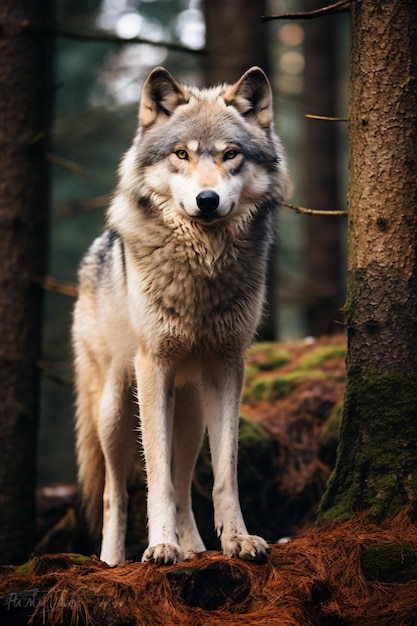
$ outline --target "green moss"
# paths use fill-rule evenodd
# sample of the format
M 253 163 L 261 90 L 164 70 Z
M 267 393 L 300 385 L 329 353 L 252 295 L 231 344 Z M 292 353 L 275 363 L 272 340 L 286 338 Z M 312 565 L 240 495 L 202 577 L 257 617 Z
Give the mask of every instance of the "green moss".
M 309 379 L 319 379 L 324 378 L 324 374 L 319 371 L 311 371 L 309 372 L 296 370 L 298 371 L 282 374 L 278 374 L 274 376 L 259 376 L 250 384 L 248 389 L 244 391 L 243 400 L 260 400 L 273 401 L 278 400 L 287 396 L 302 383 Z
M 33 558 L 16 568 L 16 574 L 21 575 L 36 573 L 43 571 L 41 570 L 47 571 L 50 569 L 60 570 L 61 569 L 67 569 L 73 565 L 80 566 L 90 559 L 88 556 L 76 553 L 62 553 L 58 554 L 47 554 L 33 557 Z
M 361 556 L 361 566 L 366 579 L 370 581 L 377 581 L 385 583 L 404 583 L 413 580 L 417 580 L 417 555 L 412 545 L 408 544 L 403 545 L 392 543 L 374 546 L 363 549 Z
M 260 533 L 265 524 L 265 507 L 263 499 L 266 486 L 265 477 L 271 475 L 272 459 L 272 443 L 261 427 L 250 419 L 242 415 L 239 424 L 239 438 L 238 475 L 240 498 L 244 518 L 250 532 Z M 208 549 L 219 549 L 218 540 L 214 533 L 213 508 L 211 497 L 213 478 L 208 439 L 206 437 L 198 459 L 194 478 L 193 499 L 193 507 L 198 527 Z
M 335 405 L 325 425 L 320 441 L 320 457 L 325 463 L 331 467 L 334 467 L 336 459 L 337 446 L 339 439 L 339 435 L 342 411 L 342 405 Z
M 272 469 L 272 446 L 271 441 L 264 431 L 258 424 L 251 420 L 241 416 L 239 427 L 238 475 L 240 499 L 242 510 L 249 532 L 260 534 L 265 525 L 265 505 L 264 501 L 266 484 L 265 477 L 270 476 Z
M 247 365 L 246 364 L 245 373 L 245 381 L 246 385 L 249 385 L 257 375 L 259 370 L 257 365 L 251 363 Z
M 89 559 L 90 557 L 81 554 L 75 553 L 70 553 L 66 556 L 68 556 L 69 560 L 72 565 L 83 565 L 85 561 Z
M 364 375 L 350 367 L 349 370 L 341 423 L 339 452 L 335 470 L 329 482 L 320 507 L 319 521 L 335 520 L 340 521 L 347 519 L 357 510 L 367 510 L 371 520 L 378 521 L 392 517 L 406 505 L 410 506 L 410 514 L 413 520 L 417 518 L 417 421 L 417 375 L 402 376 L 398 374 L 379 375 Z
M 304 356 L 298 364 L 296 369 L 306 370 L 310 370 L 318 367 L 327 360 L 337 358 L 344 358 L 346 355 L 346 346 L 344 343 L 335 345 L 321 346 Z
M 27 561 L 16 568 L 16 574 L 21 575 L 25 575 L 30 573 L 31 571 L 31 561 Z
M 256 367 L 260 371 L 268 371 L 281 368 L 291 360 L 291 356 L 289 352 L 280 347 L 276 342 L 261 342 L 254 345 L 250 350 L 249 354 L 252 359 L 261 354 L 263 358 L 262 362 L 251 363 L 251 365 Z
M 246 366 L 245 377 L 246 385 L 250 384 L 258 374 L 260 372 L 270 371 L 281 368 L 291 360 L 291 356 L 287 351 L 283 349 L 276 342 L 260 342 L 251 347 L 248 353 L 248 362 Z

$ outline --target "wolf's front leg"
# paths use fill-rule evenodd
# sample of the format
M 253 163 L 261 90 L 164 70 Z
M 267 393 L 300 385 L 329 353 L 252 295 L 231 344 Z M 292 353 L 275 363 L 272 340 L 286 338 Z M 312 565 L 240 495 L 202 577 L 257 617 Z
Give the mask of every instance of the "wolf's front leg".
M 139 350 L 135 361 L 142 442 L 144 452 L 148 494 L 147 503 L 149 544 L 141 560 L 161 565 L 174 563 L 183 560 L 183 554 L 178 542 L 176 530 L 176 508 L 171 474 L 174 395 L 173 374 L 144 350 Z
M 225 555 L 249 560 L 266 561 L 269 550 L 268 544 L 260 537 L 248 534 L 241 511 L 238 494 L 237 469 L 239 412 L 244 370 L 243 360 L 233 364 L 217 364 L 209 371 L 205 372 L 204 381 L 204 396 L 214 476 L 213 499 L 216 531 L 221 538 L 222 551 Z

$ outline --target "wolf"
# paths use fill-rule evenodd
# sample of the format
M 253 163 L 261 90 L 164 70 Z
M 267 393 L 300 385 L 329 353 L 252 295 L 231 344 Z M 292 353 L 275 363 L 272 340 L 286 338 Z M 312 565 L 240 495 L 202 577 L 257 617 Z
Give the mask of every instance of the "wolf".
M 175 563 L 205 550 L 192 510 L 191 485 L 194 467 L 207 427 L 214 475 L 213 498 L 215 527 L 225 556 L 261 561 L 267 558 L 269 546 L 262 538 L 248 533 L 241 513 L 237 483 L 238 421 L 246 350 L 253 340 L 263 309 L 268 258 L 274 236 L 274 214 L 286 191 L 287 172 L 281 143 L 274 131 L 271 86 L 263 70 L 254 66 L 234 84 L 202 89 L 179 84 L 167 70 L 159 66 L 150 73 L 142 88 L 137 133 L 119 168 L 119 182 L 107 214 L 106 231 L 92 244 L 79 269 L 79 295 L 75 307 L 72 326 L 76 395 L 76 444 L 80 490 L 90 525 L 102 523 L 101 559 L 111 565 L 124 564 L 127 511 L 126 478 L 135 444 L 135 422 L 138 412 L 147 482 L 148 545 L 141 560 L 159 565 Z

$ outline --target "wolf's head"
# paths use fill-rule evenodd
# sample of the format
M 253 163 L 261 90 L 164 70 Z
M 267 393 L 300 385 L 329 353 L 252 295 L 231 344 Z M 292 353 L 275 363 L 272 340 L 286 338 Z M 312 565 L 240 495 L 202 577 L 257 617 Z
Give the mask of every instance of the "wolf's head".
M 158 210 L 166 221 L 189 220 L 209 225 L 226 219 L 243 219 L 266 201 L 273 205 L 278 204 L 285 192 L 286 173 L 281 146 L 273 130 L 272 92 L 269 82 L 263 71 L 257 67 L 250 68 L 234 85 L 225 85 L 203 90 L 179 84 L 166 69 L 159 67 L 152 71 L 144 83 L 139 110 L 139 129 L 137 137 L 121 168 L 121 183 L 124 188 L 136 187 L 139 195 L 138 202 L 149 210 Z

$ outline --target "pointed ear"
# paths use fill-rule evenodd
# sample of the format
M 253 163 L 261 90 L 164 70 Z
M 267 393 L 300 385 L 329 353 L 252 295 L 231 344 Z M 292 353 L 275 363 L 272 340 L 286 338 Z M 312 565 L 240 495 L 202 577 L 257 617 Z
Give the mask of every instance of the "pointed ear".
M 148 76 L 143 86 L 139 111 L 139 117 L 140 125 L 145 129 L 157 122 L 166 120 L 174 111 L 176 107 L 187 102 L 188 98 L 184 90 L 180 85 L 164 67 L 157 67 Z
M 226 104 L 234 106 L 242 116 L 246 118 L 251 122 L 259 125 L 265 129 L 269 128 L 273 119 L 272 98 L 272 93 L 270 84 L 268 79 L 264 72 L 258 67 L 252 67 L 234 84 L 226 94 L 225 99 Z

